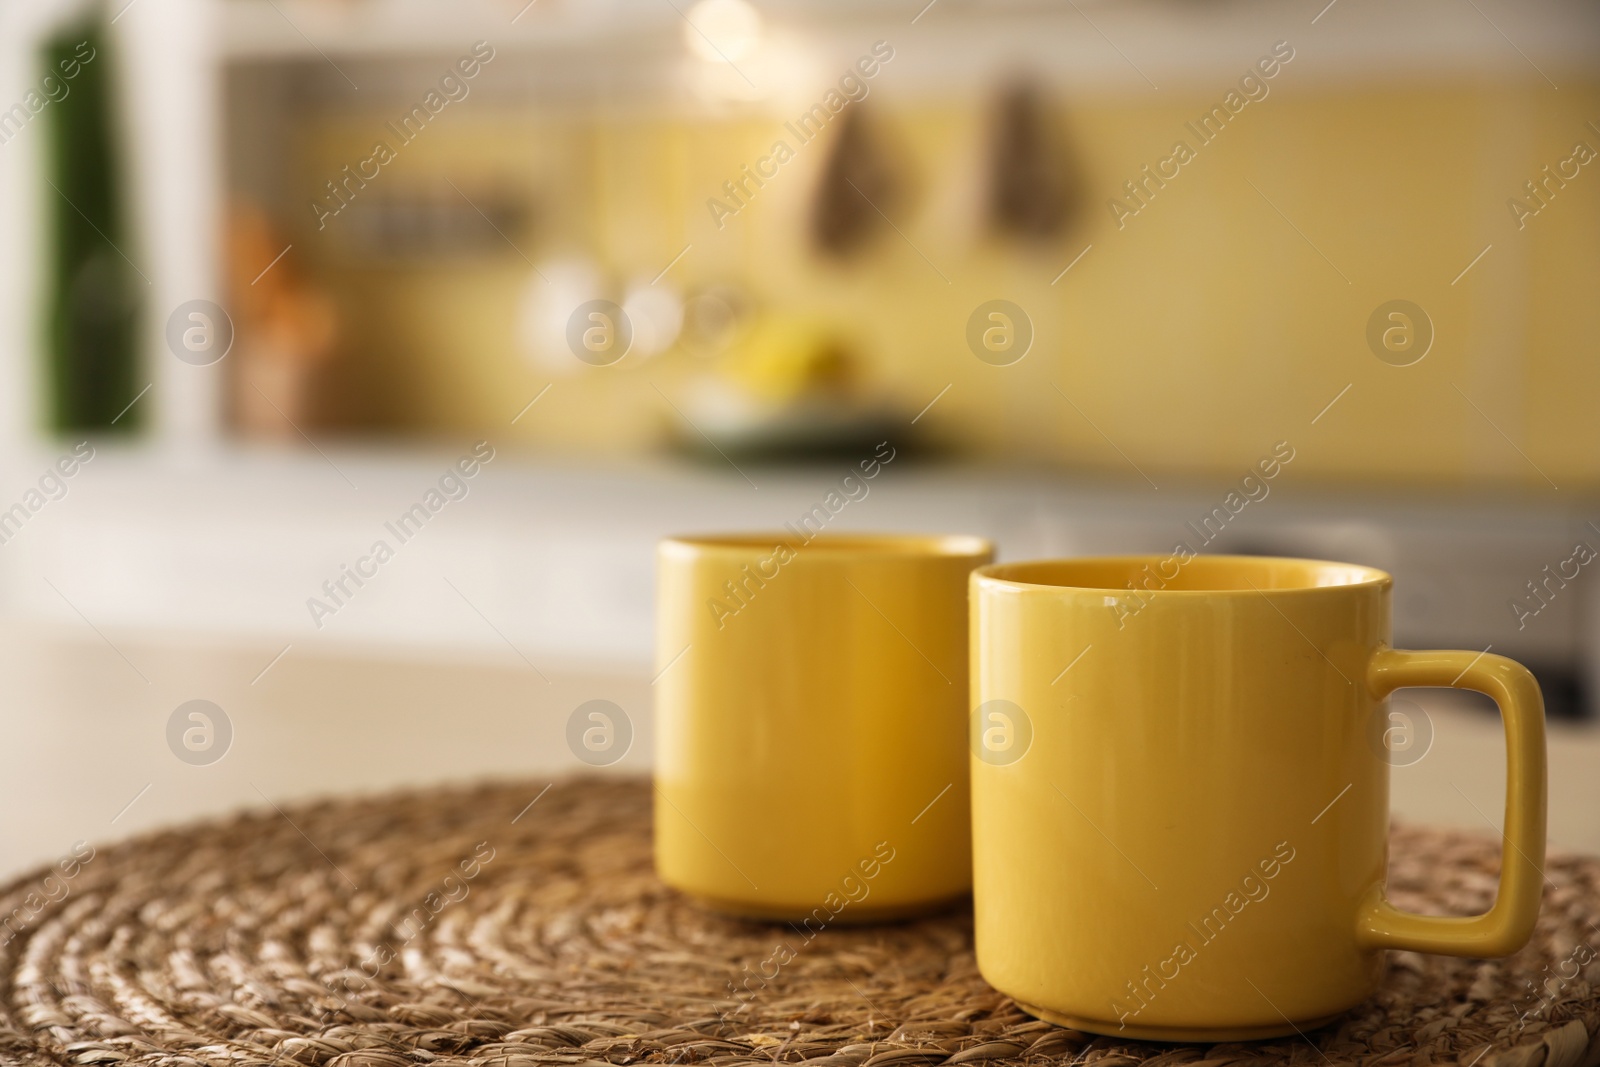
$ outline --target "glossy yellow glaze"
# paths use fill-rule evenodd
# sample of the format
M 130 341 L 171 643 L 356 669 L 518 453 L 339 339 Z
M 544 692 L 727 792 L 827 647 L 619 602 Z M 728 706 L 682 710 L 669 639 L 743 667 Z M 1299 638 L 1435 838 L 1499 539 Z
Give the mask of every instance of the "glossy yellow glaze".
M 1530 674 L 1511 660 L 1470 651 L 1408 652 L 1390 650 L 1390 577 L 1383 572 L 1344 564 L 1249 557 L 1048 560 L 983 568 L 972 576 L 974 902 L 979 967 L 990 983 L 1044 1017 L 1097 1032 L 1156 1039 L 1229 1040 L 1289 1033 L 1335 1015 L 1367 998 L 1380 978 L 1385 947 L 1483 957 L 1508 955 L 1527 942 L 1538 912 L 1545 837 L 1543 701 Z M 1507 842 L 1498 896 L 1489 913 L 1468 919 L 1400 913 L 1383 900 L 1390 768 L 1383 742 L 1389 691 L 1415 685 L 1468 687 L 1493 696 L 1504 714 L 1508 751 Z
M 808 541 L 786 534 L 671 539 L 658 552 L 658 650 L 655 839 L 657 869 L 664 881 L 727 911 L 829 924 L 911 914 L 965 895 L 971 882 L 966 732 L 968 575 L 993 557 L 989 542 L 974 537 L 817 536 Z

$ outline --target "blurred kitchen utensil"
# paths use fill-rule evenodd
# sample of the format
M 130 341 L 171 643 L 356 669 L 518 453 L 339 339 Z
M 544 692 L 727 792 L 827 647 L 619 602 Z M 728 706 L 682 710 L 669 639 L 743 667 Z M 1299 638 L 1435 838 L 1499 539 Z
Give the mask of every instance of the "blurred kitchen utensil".
M 887 149 L 872 130 L 863 105 L 857 103 L 845 111 L 815 193 L 812 214 L 812 241 L 821 252 L 841 259 L 862 250 L 885 226 L 885 213 L 897 203 L 902 188 L 892 168 Z
M 1003 90 L 995 106 L 990 173 L 988 216 L 993 230 L 1002 235 L 1030 240 L 1047 240 L 1062 234 L 1076 215 L 1077 183 L 1074 162 L 1054 122 L 1048 102 L 1037 84 L 1025 81 L 1012 84 Z

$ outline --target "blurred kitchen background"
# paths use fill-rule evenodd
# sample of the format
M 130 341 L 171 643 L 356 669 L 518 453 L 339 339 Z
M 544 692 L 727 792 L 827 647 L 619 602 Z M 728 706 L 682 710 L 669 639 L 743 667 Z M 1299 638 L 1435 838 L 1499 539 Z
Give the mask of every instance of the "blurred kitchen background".
M 567 716 L 586 699 L 612 699 L 634 720 L 635 742 L 613 771 L 649 768 L 651 680 L 673 663 L 652 647 L 653 543 L 668 532 L 780 526 L 824 505 L 830 529 L 962 530 L 996 538 L 1002 556 L 1204 549 L 1350 559 L 1394 572 L 1397 645 L 1493 649 L 1536 668 L 1552 714 L 1552 841 L 1600 851 L 1600 479 L 1600 13 L 1588 2 L 1296 0 L 869 0 L 112 0 L 108 5 L 38 0 L 0 7 L 0 668 L 7 761 L 0 798 L 0 870 L 146 827 L 316 793 L 582 768 L 565 743 Z M 1411 705 L 1428 739 L 1395 767 L 1395 805 L 1403 816 L 1484 828 L 1500 816 L 1504 764 L 1497 720 L 1485 702 L 1425 692 Z M 227 716 L 225 757 L 196 765 L 168 748 L 169 717 L 189 699 L 212 700 Z M 823 502 L 884 441 L 894 459 L 837 509 Z M 388 527 L 431 492 L 443 503 L 406 539 Z M 1243 481 L 1262 459 L 1289 454 L 1271 480 Z M 477 446 L 475 475 L 440 483 Z M 382 539 L 394 558 L 361 564 Z

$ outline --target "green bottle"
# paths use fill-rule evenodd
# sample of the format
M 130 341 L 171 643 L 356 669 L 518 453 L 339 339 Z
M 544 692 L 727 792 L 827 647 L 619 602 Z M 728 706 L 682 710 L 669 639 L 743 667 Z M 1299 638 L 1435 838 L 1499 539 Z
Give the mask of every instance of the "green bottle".
M 44 152 L 47 261 L 46 317 L 50 427 L 57 432 L 86 430 L 132 432 L 139 426 L 140 408 L 127 409 L 141 387 L 136 384 L 137 328 L 149 281 L 127 257 L 122 174 L 114 140 L 110 73 L 103 28 L 97 19 L 53 38 L 44 48 L 45 71 L 69 87 L 64 97 L 52 100 L 40 116 L 47 140 Z

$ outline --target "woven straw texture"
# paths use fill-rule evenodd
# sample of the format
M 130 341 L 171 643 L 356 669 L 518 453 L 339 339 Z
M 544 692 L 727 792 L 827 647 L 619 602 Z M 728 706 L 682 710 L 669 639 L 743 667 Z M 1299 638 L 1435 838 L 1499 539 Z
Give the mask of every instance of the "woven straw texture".
M 787 928 L 711 915 L 661 885 L 652 874 L 648 783 L 589 779 L 539 785 L 506 785 L 314 804 L 148 836 L 21 879 L 1 891 L 0 1062 L 26 1064 L 498 1065 L 811 1063 L 817 1067 L 907 1067 L 962 1063 L 1124 1065 L 1267 1063 L 1578 1067 L 1600 1065 L 1600 860 L 1557 856 L 1550 862 L 1543 917 L 1532 944 L 1512 960 L 1488 962 L 1392 954 L 1387 982 L 1374 1000 L 1305 1038 L 1219 1045 L 1163 1045 L 1091 1036 L 1033 1020 L 983 982 L 974 965 L 970 915 L 963 911 L 911 923 L 825 929 L 746 1003 L 733 1000 L 729 986 L 770 959 Z M 1391 891 L 1401 905 L 1427 910 L 1482 910 L 1493 897 L 1498 840 L 1400 828 Z

